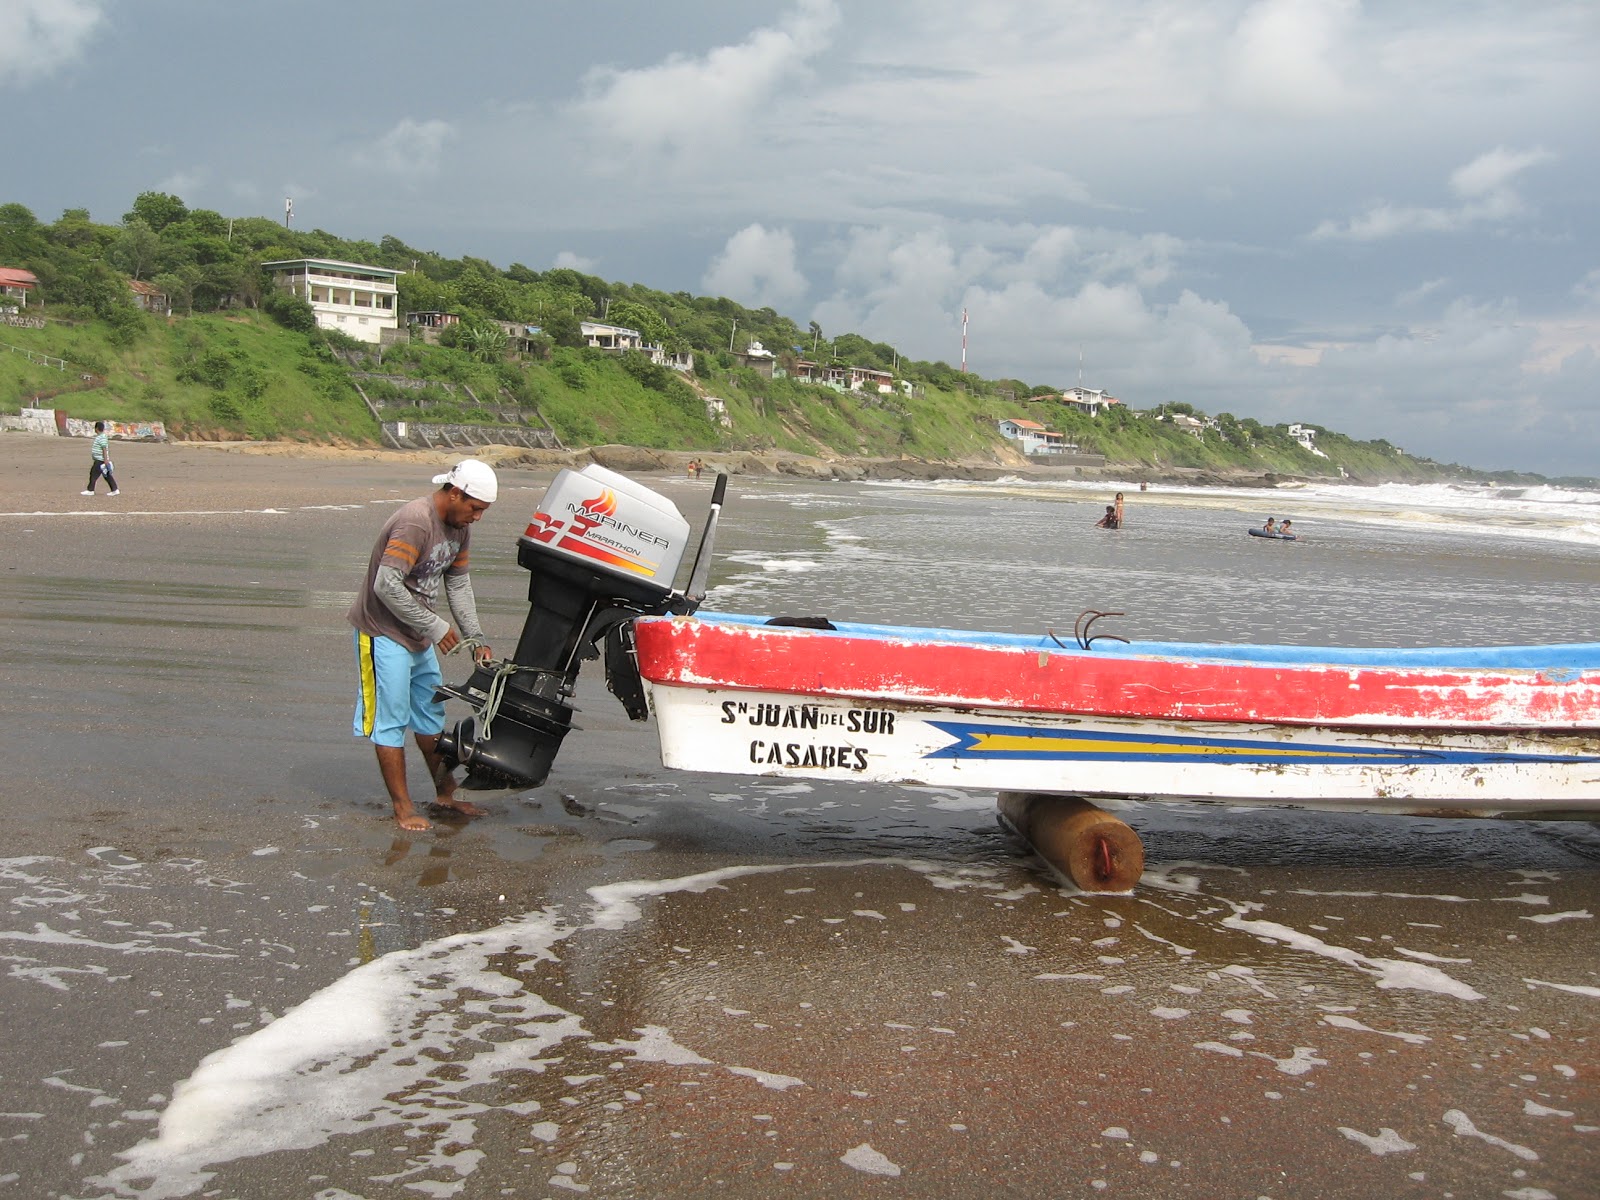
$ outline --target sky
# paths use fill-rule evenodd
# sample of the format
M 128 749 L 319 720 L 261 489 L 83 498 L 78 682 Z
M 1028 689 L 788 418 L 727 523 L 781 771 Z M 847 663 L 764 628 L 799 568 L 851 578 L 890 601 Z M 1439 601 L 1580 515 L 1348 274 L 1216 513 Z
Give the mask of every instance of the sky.
M 226 215 L 280 218 L 292 196 L 295 226 L 537 269 L 571 266 L 609 280 L 728 298 L 895 346 L 904 357 L 962 363 L 981 377 L 1103 389 L 1138 410 L 1174 401 L 1270 423 L 1307 422 L 1478 469 L 1600 476 L 1600 6 L 1587 0 L 694 0 L 608 4 L 327 0 L 0 0 L 0 203 L 21 202 L 46 222 L 75 207 L 116 223 L 141 191 L 164 191 Z

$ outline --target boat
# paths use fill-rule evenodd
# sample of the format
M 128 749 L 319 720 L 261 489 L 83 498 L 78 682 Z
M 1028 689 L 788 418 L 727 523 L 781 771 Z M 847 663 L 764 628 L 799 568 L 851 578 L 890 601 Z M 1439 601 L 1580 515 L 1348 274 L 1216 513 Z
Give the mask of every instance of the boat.
M 1097 626 L 1121 613 L 1085 612 L 1070 635 L 983 632 L 700 611 L 727 476 L 719 476 L 685 591 L 672 586 L 691 531 L 671 502 L 615 473 L 594 466 L 557 475 L 519 544 L 518 562 L 530 571 L 530 613 L 512 659 L 476 666 L 467 684 L 440 689 L 475 712 L 439 738 L 440 755 L 493 785 L 542 783 L 571 724 L 580 662 L 603 653 L 608 685 L 633 719 L 655 721 L 664 766 L 701 772 L 996 791 L 1002 815 L 1062 874 L 1087 890 L 1126 890 L 1140 877 L 1144 855 L 1136 834 L 1089 798 L 1274 805 L 1434 816 L 1554 818 L 1600 814 L 1600 644 L 1376 649 L 1128 641 Z
M 1296 540 L 1297 536 L 1293 533 L 1285 534 L 1275 531 L 1268 531 L 1262 528 L 1250 527 L 1247 531 L 1250 536 L 1278 540 Z
M 634 622 L 638 669 L 648 685 L 665 765 L 684 769 L 1025 792 L 1251 803 L 1428 815 L 1553 816 L 1600 812 L 1600 644 L 1422 649 L 1380 649 L 1130 642 L 1095 633 L 1092 613 L 1067 644 L 1053 634 L 1023 635 L 848 623 L 805 628 L 756 616 L 704 613 L 689 617 L 643 617 Z

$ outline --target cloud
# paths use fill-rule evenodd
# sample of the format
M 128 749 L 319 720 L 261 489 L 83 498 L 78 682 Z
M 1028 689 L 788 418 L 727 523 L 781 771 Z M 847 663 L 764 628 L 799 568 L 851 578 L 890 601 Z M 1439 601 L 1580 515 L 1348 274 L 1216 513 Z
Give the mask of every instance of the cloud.
M 178 170 L 160 182 L 155 190 L 176 196 L 192 204 L 193 199 L 210 179 L 211 172 L 202 166 L 185 170 Z
M 1600 305 L 1600 268 L 1589 270 L 1572 288 L 1572 293 L 1588 306 L 1595 307 Z
M 563 250 L 555 255 L 552 266 L 558 268 L 568 269 L 587 274 L 593 271 L 597 264 L 595 259 L 583 256 L 569 250 Z
M 808 292 L 809 284 L 796 265 L 795 240 L 787 229 L 769 230 L 759 224 L 752 224 L 734 234 L 711 263 L 703 279 L 703 285 L 710 294 L 730 297 L 750 307 L 780 307 L 798 302 Z
M 390 130 L 355 156 L 358 164 L 399 174 L 413 175 L 431 175 L 437 173 L 444 144 L 457 134 L 454 126 L 443 120 L 418 121 L 408 117 L 401 120 Z
M 80 57 L 89 41 L 105 20 L 102 4 L 93 0 L 3 0 L 0 4 L 0 85 L 24 86 L 44 78 Z
M 1449 283 L 1448 278 L 1441 277 L 1424 281 L 1414 287 L 1404 290 L 1395 297 L 1395 306 L 1404 308 L 1413 306 Z
M 1513 185 L 1517 176 L 1530 167 L 1552 160 L 1555 154 L 1540 147 L 1516 152 L 1499 146 L 1457 169 L 1450 176 L 1450 187 L 1461 200 L 1455 207 L 1399 207 L 1384 203 L 1375 205 L 1364 214 L 1344 222 L 1323 220 L 1310 235 L 1317 240 L 1373 241 L 1412 233 L 1456 233 L 1484 224 L 1507 221 L 1528 211 L 1526 203 Z
M 960 312 L 969 310 L 968 367 L 982 375 L 1017 377 L 1031 383 L 1069 384 L 1081 349 L 1087 365 L 1086 385 L 1107 387 L 1142 407 L 1194 395 L 1174 390 L 1170 379 L 1182 378 L 1184 389 L 1223 388 L 1230 372 L 1257 370 L 1250 331 L 1226 303 L 1181 288 L 1172 300 L 1155 300 L 1149 293 L 1181 250 L 1176 239 L 1131 237 L 1099 228 L 1047 227 L 1012 229 L 985 225 L 977 238 L 972 229 L 944 228 L 908 232 L 884 227 L 856 228 L 838 254 L 831 295 L 817 305 L 812 316 L 827 330 L 856 330 L 874 339 L 892 342 L 911 358 L 960 362 Z
M 775 27 L 759 29 L 739 44 L 718 47 L 699 57 L 675 54 L 656 66 L 627 70 L 605 67 L 593 69 L 586 78 L 586 95 L 573 109 L 593 127 L 595 133 L 628 150 L 683 155 L 709 148 L 725 149 L 784 82 L 804 70 L 808 62 L 824 49 L 840 16 L 834 0 L 800 0 L 793 11 Z
M 1355 98 L 1346 82 L 1348 69 L 1341 59 L 1342 41 L 1361 13 L 1358 0 L 1265 0 L 1252 6 L 1241 19 L 1223 58 L 1228 67 L 1223 91 L 1239 107 L 1268 112 L 1278 116 L 1326 114 L 1348 108 Z

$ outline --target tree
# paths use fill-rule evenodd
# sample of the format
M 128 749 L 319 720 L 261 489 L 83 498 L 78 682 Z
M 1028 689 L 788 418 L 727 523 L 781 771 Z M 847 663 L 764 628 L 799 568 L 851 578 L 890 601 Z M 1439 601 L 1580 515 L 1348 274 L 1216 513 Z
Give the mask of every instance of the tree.
M 0 257 L 10 264 L 18 264 L 44 252 L 46 243 L 43 228 L 31 210 L 18 203 L 0 204 Z
M 457 342 L 478 362 L 493 363 L 504 357 L 509 338 L 500 325 L 485 320 L 469 320 L 460 324 Z
M 542 330 L 558 346 L 579 347 L 584 344 L 579 317 L 563 311 L 548 313 L 542 324 Z
M 96 240 L 96 232 L 88 210 L 81 208 L 64 210 L 57 222 L 48 229 L 49 237 L 55 244 L 81 250 L 92 247 Z
M 642 334 L 646 342 L 660 345 L 665 343 L 671 334 L 665 320 L 654 310 L 636 301 L 622 300 L 611 305 L 607 311 L 609 322 L 637 330 Z
M 154 269 L 161 251 L 161 241 L 150 225 L 138 218 L 127 221 L 108 252 L 110 263 L 135 279 L 142 279 Z
M 455 282 L 454 287 L 461 302 L 489 317 L 508 319 L 512 316 L 512 305 L 506 281 L 488 264 L 481 260 L 469 259 L 467 268 Z
M 261 305 L 262 310 L 280 324 L 289 329 L 308 334 L 317 330 L 316 314 L 306 300 L 283 288 L 268 286 L 264 293 Z
M 199 275 L 198 269 L 190 267 L 179 271 L 157 274 L 151 283 L 166 295 L 172 308 L 176 312 L 191 313 L 193 308 L 193 297 L 194 287 Z
M 188 217 L 188 210 L 181 198 L 165 193 L 146 191 L 137 197 L 130 212 L 124 215 L 122 219 L 124 224 L 130 224 L 136 220 L 141 221 L 151 229 L 158 233 L 169 225 Z

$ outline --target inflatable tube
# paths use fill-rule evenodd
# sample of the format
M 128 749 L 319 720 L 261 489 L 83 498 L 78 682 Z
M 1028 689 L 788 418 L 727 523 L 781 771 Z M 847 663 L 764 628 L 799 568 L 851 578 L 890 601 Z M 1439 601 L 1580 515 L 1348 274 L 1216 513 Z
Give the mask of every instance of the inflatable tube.
M 1251 536 L 1265 538 L 1280 540 L 1296 540 L 1296 535 L 1291 533 L 1287 535 L 1275 532 L 1268 532 L 1263 529 L 1252 527 L 1247 531 Z

